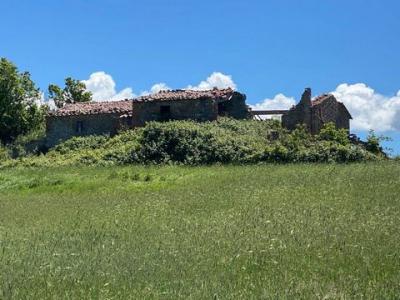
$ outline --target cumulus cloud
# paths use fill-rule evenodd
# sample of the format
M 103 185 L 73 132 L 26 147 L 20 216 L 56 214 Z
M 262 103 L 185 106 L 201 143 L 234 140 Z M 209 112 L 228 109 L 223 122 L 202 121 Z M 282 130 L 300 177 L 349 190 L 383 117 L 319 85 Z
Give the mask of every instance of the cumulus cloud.
M 141 94 L 141 96 L 146 95 L 157 93 L 161 91 L 167 90 L 171 90 L 171 88 L 165 83 L 159 83 L 155 84 L 151 87 L 150 91 L 143 91 Z
M 344 103 L 352 115 L 351 128 L 357 130 L 368 130 L 372 129 L 378 131 L 387 131 L 400 130 L 400 91 L 394 96 L 385 96 L 378 93 L 375 90 L 363 83 L 350 84 L 344 83 L 341 84 L 332 92 L 338 100 Z
M 252 108 L 256 110 L 279 110 L 288 109 L 297 103 L 293 97 L 288 97 L 283 94 L 279 93 L 281 94 L 277 94 L 274 98 L 270 99 L 270 98 L 265 99 L 261 102 L 254 105 L 251 105 Z
M 102 71 L 96 72 L 91 74 L 88 80 L 84 80 L 81 82 L 85 83 L 86 87 L 88 91 L 92 92 L 94 101 L 110 101 L 121 100 L 135 97 L 132 88 L 126 88 L 118 92 L 117 92 L 115 88 L 116 86 L 115 82 L 112 77 L 108 74 Z
M 46 99 L 44 92 L 40 91 L 39 96 L 38 98 L 34 99 L 33 98 L 34 103 L 38 106 L 46 105 L 52 110 L 56 109 L 56 106 L 53 99 Z
M 201 90 L 209 90 L 214 88 L 215 87 L 222 89 L 229 88 L 231 88 L 235 90 L 237 87 L 232 78 L 230 75 L 227 75 L 220 72 L 213 72 L 206 80 L 202 81 L 196 86 L 189 85 L 186 89 Z
M 33 99 L 33 102 L 38 106 L 40 106 L 46 104 L 45 96 L 43 92 L 40 91 L 39 94 L 38 98 Z
M 291 108 L 291 107 L 297 103 L 293 97 L 288 97 L 281 93 L 277 95 L 273 98 L 267 98 L 262 101 L 261 102 L 254 105 L 250 105 L 251 108 L 255 110 L 282 110 Z M 277 115 L 265 115 L 261 116 L 258 116 L 262 119 L 281 119 L 281 116 Z
M 171 89 L 167 84 L 163 83 L 158 83 L 153 85 L 150 91 L 152 93 L 157 93 L 161 91 L 167 90 L 171 90 Z
M 85 84 L 88 91 L 92 92 L 94 101 L 110 101 L 136 97 L 136 96 L 132 88 L 128 87 L 118 92 L 116 90 L 116 84 L 111 75 L 108 74 L 103 71 L 99 71 L 91 74 L 88 80 L 81 80 Z M 192 85 L 187 86 L 186 89 L 205 90 L 213 89 L 214 87 L 221 88 L 229 88 L 236 89 L 236 85 L 229 74 L 227 75 L 220 72 L 214 72 L 205 80 L 194 86 Z M 166 83 L 162 82 L 154 84 L 151 88 L 140 93 L 140 95 L 146 95 L 156 93 L 165 90 L 172 90 Z

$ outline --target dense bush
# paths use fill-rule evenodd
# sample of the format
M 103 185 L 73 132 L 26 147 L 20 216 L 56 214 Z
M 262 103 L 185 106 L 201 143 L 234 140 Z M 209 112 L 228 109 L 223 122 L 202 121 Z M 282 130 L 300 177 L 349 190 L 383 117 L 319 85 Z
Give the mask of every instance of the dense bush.
M 75 137 L 56 146 L 45 155 L 39 156 L 28 156 L 15 160 L 3 162 L 3 166 L 9 166 L 21 164 L 30 166 L 41 165 L 58 165 L 81 164 L 98 165 L 144 163 L 166 164 L 171 163 L 193 165 L 218 163 L 301 162 L 348 162 L 380 159 L 384 157 L 382 151 L 373 151 L 362 144 L 354 144 L 349 141 L 346 130 L 336 130 L 332 124 L 327 124 L 319 135 L 313 136 L 308 133 L 305 127 L 301 126 L 290 132 L 282 128 L 277 121 L 267 121 L 263 122 L 250 120 L 241 121 L 223 118 L 215 122 L 200 123 L 189 121 L 175 121 L 163 123 L 153 122 L 149 123 L 143 128 L 125 131 L 114 137 L 101 136 Z M 0 151 L 0 158 L 6 159 L 7 155 Z
M 57 152 L 61 154 L 66 154 L 79 150 L 79 151 L 86 150 L 91 150 L 99 148 L 106 142 L 108 138 L 105 136 L 100 135 L 100 136 L 77 137 L 74 137 L 56 146 L 53 150 L 53 151 Z
M 240 121 L 228 120 L 224 119 L 216 123 L 198 123 L 186 121 L 187 122 L 151 123 L 145 127 L 140 142 L 140 153 L 139 157 L 145 162 L 165 163 L 166 162 L 175 162 L 187 164 L 202 164 L 218 162 L 243 162 L 254 161 L 254 156 L 258 153 L 262 153 L 265 144 L 262 137 L 258 136 L 257 127 L 240 126 Z M 268 128 L 264 128 L 263 133 L 265 135 Z M 248 125 L 245 121 L 243 124 Z
M 322 140 L 331 141 L 339 143 L 341 145 L 348 145 L 350 141 L 349 142 L 348 134 L 347 130 L 343 129 L 336 129 L 335 124 L 333 123 L 327 123 L 321 130 L 318 137 Z

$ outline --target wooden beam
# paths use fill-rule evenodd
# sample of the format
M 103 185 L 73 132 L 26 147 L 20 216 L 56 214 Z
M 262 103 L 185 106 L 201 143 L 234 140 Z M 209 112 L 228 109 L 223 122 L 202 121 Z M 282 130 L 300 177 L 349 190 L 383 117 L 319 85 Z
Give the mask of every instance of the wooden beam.
M 251 113 L 253 115 L 282 115 L 287 113 L 289 111 L 287 110 L 252 110 Z

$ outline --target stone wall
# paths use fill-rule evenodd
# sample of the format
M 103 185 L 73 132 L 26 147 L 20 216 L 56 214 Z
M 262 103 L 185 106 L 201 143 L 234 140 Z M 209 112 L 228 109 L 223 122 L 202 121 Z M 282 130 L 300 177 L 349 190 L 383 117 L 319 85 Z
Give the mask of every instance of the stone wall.
M 339 104 L 338 107 L 338 114 L 336 118 L 336 126 L 339 128 L 343 128 L 349 131 L 350 131 L 350 121 L 351 117 L 348 113 L 347 109 L 345 108 L 343 104 Z
M 144 126 L 145 122 L 154 121 L 179 120 L 211 121 L 218 119 L 218 115 L 231 117 L 241 119 L 249 117 L 248 107 L 245 102 L 245 98 L 240 94 L 235 94 L 230 101 L 220 101 L 211 99 L 183 100 L 137 102 L 133 101 L 133 126 Z M 167 115 L 162 113 L 163 107 L 169 107 L 169 115 Z M 223 111 L 218 112 L 222 109 Z
M 246 103 L 246 96 L 242 94 L 238 93 L 234 93 L 231 100 L 227 101 L 224 101 L 224 102 L 220 104 L 224 107 L 225 111 L 225 113 L 220 113 L 220 115 L 224 115 L 237 119 L 241 119 L 250 118 L 249 108 L 248 107 Z
M 75 136 L 102 135 L 112 135 L 116 133 L 121 126 L 120 120 L 118 114 L 95 114 L 91 115 L 65 116 L 48 117 L 46 121 L 46 146 L 51 147 L 60 142 Z M 78 122 L 81 122 L 81 130 L 78 130 Z
M 215 120 L 217 117 L 217 108 L 214 100 L 181 100 L 177 101 L 162 101 L 140 102 L 134 102 L 133 107 L 133 126 L 144 126 L 146 122 L 155 121 L 178 120 L 185 120 L 187 119 L 199 121 Z M 162 107 L 169 107 L 169 114 L 161 114 Z
M 338 108 L 337 101 L 333 98 L 335 97 L 331 97 L 316 106 L 313 107 L 312 112 L 312 116 L 311 133 L 316 134 L 320 132 L 320 131 L 326 123 L 333 122 L 336 126 L 336 121 L 338 114 Z
M 286 128 L 290 130 L 294 130 L 298 124 L 304 124 L 311 132 L 311 122 L 312 124 L 311 117 L 311 88 L 306 88 L 299 103 L 295 106 L 290 109 L 286 114 L 282 115 L 282 125 Z

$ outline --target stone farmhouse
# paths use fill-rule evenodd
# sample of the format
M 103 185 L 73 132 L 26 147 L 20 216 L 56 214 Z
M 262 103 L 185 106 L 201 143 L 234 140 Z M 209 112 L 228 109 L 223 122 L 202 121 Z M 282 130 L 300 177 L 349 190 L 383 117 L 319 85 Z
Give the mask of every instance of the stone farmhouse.
M 46 125 L 46 146 L 51 147 L 62 141 L 74 136 L 101 135 L 114 135 L 120 130 L 133 127 L 143 126 L 146 122 L 153 121 L 183 120 L 208 121 L 216 120 L 219 116 L 227 116 L 241 120 L 250 116 L 249 109 L 245 101 L 247 96 L 231 89 L 220 89 L 216 89 L 205 91 L 183 90 L 161 91 L 155 94 L 143 96 L 130 100 L 103 102 L 80 103 L 68 104 L 61 108 L 52 112 L 47 116 Z
M 211 121 L 215 120 L 220 116 L 225 116 L 240 119 L 255 117 L 262 115 L 282 115 L 282 125 L 291 131 L 299 124 L 304 124 L 312 134 L 317 134 L 326 122 L 334 122 L 337 128 L 344 128 L 349 130 L 351 116 L 343 103 L 337 101 L 333 95 L 327 94 L 322 95 L 312 100 L 311 95 L 311 89 L 307 88 L 303 94 L 300 102 L 289 110 L 279 110 L 257 111 L 251 110 L 246 104 L 246 95 L 231 89 L 214 89 L 205 91 L 191 90 L 177 90 L 161 91 L 154 94 L 142 96 L 134 99 L 118 101 L 81 103 L 68 104 L 57 110 L 50 112 L 46 120 L 46 146 L 51 147 L 62 141 L 74 136 L 101 135 L 115 135 L 118 131 L 129 128 L 144 126 L 147 122 L 154 121 L 182 120 Z

